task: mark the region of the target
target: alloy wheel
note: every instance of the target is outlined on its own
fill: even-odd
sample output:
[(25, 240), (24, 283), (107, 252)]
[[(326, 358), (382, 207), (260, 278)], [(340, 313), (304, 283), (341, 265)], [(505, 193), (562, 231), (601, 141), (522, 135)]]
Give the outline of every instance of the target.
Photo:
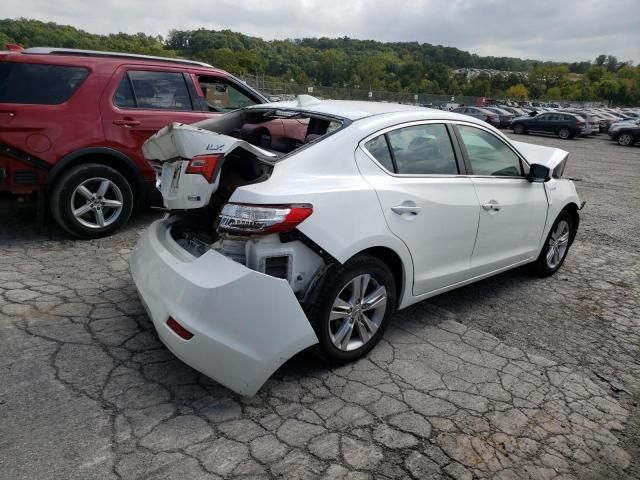
[(559, 266), (567, 251), (570, 238), (570, 227), (568, 222), (562, 219), (556, 226), (552, 232), (548, 242), (546, 257), (548, 267), (553, 270)]
[(119, 187), (111, 180), (104, 178), (91, 178), (84, 181), (76, 187), (71, 197), (71, 211), (76, 220), (82, 225), (88, 228), (97, 229), (108, 227), (118, 219), (123, 209), (123, 196)]
[(570, 134), (569, 130), (565, 128), (564, 128), (560, 130), (558, 134), (561, 139), (565, 139), (569, 138)]
[(380, 284), (371, 274), (361, 274), (349, 281), (340, 291), (335, 299), (329, 315), (329, 336), (334, 346), (343, 351), (350, 351), (358, 349), (369, 342), (373, 337), (384, 319), (387, 302), (387, 292), (385, 286)]
[(632, 144), (633, 138), (631, 134), (625, 133), (618, 138), (618, 141), (619, 145), (624, 146), (628, 146)]

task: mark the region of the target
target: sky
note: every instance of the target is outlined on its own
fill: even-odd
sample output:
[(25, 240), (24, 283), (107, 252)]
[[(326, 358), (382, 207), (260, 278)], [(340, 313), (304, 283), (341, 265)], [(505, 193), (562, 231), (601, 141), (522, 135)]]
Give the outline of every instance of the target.
[(572, 61), (593, 60), (598, 54), (613, 54), (621, 61), (640, 63), (640, 0), (318, 0), (0, 0), (0, 18), (24, 17), (71, 25), (93, 33), (139, 32), (166, 36), (171, 29), (227, 29), (267, 39), (314, 37), (347, 37), (385, 41), (414, 41), (455, 47), (481, 55), (508, 56), (541, 60)]

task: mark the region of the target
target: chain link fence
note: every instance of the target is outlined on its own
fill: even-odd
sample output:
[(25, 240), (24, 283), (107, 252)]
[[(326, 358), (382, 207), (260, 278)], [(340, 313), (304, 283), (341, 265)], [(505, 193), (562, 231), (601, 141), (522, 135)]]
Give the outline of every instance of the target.
[(272, 82), (266, 81), (261, 77), (251, 76), (253, 77), (239, 77), (245, 82), (274, 101), (295, 99), (298, 95), (307, 94), (323, 99), (352, 100), (363, 100), (423, 105), (446, 108), (452, 107), (453, 104), (460, 105), (475, 105), (478, 97), (464, 96), (439, 95), (420, 92), (411, 93), (405, 92), (395, 92), (344, 87), (333, 87), (317, 85), (303, 85), (290, 82)]

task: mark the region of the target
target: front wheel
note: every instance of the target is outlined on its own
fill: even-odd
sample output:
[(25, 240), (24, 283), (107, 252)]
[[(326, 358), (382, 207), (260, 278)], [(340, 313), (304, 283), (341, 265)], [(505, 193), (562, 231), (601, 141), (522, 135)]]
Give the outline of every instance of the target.
[(396, 289), (394, 277), (385, 263), (373, 257), (363, 255), (355, 258), (340, 266), (335, 267), (329, 271), (320, 288), (320, 292), (313, 304), (309, 316), (319, 340), (318, 353), (326, 360), (333, 363), (342, 363), (355, 360), (364, 356), (378, 343), (386, 328), (395, 308), (396, 298)]
[(549, 276), (557, 272), (562, 265), (567, 255), (575, 234), (573, 223), (571, 216), (565, 209), (559, 215), (553, 225), (548, 235), (539, 257), (532, 265), (533, 271), (541, 276)]
[(524, 134), (525, 132), (524, 126), (522, 124), (518, 124), (513, 127), (513, 132), (516, 134)]
[(618, 138), (618, 144), (622, 146), (631, 146), (634, 142), (634, 140), (632, 134), (628, 133), (622, 133)]
[(558, 134), (559, 138), (564, 139), (562, 140), (569, 139), (571, 136), (571, 131), (567, 128), (561, 128), (558, 132)]
[(99, 164), (83, 164), (72, 168), (61, 176), (54, 186), (50, 200), (53, 217), (60, 226), (68, 232), (75, 236), (87, 238), (97, 238), (111, 234), (126, 223), (132, 213), (134, 202), (134, 197), (128, 181), (123, 175), (113, 168)]

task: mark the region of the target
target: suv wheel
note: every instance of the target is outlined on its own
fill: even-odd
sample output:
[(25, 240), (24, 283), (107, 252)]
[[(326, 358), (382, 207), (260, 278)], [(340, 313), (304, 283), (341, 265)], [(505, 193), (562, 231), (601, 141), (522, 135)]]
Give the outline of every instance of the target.
[(516, 124), (513, 128), (513, 132), (516, 134), (523, 134), (525, 133), (525, 129), (523, 125), (521, 124)]
[(558, 134), (559, 138), (564, 139), (569, 139), (571, 136), (571, 131), (567, 128), (561, 128), (558, 132)]
[(622, 146), (629, 146), (633, 145), (634, 141), (633, 136), (631, 133), (622, 133), (618, 138), (618, 144)]
[(331, 269), (322, 283), (320, 292), (313, 304), (309, 316), (315, 328), (319, 341), (317, 349), (320, 356), (332, 363), (341, 363), (358, 359), (365, 355), (378, 343), (384, 332), (395, 307), (396, 298), (395, 294), (396, 290), (394, 277), (384, 262), (369, 256), (359, 256), (342, 265)]
[(61, 227), (73, 235), (86, 238), (96, 238), (109, 235), (127, 222), (133, 210), (134, 200), (132, 190), (126, 178), (115, 169), (101, 164), (84, 164), (75, 167), (64, 173), (54, 186), (51, 197), (51, 210), (54, 218)]

